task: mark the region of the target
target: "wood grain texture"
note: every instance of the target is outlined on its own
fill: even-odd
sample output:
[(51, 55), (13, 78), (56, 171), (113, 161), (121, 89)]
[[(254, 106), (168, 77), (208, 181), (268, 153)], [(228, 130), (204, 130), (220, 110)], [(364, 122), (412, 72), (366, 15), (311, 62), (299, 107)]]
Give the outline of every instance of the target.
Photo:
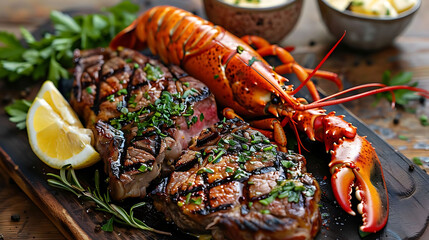
[[(15, 183), (4, 170), (0, 167), (0, 198), (3, 202), (0, 206), (0, 226), (2, 226), (0, 232), (1, 236), (5, 239), (64, 239), (64, 237), (57, 229), (52, 227), (52, 223), (43, 213), (39, 208), (35, 206), (25, 193), (21, 191)], [(12, 215), (19, 215), (19, 221), (12, 221)]]

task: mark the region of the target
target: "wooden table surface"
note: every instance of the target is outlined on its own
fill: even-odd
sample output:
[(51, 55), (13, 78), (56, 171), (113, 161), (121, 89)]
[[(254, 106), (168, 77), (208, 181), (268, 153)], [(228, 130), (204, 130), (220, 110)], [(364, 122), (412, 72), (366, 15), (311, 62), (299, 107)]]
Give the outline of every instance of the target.
[[(380, 82), (384, 71), (389, 70), (395, 74), (401, 71), (413, 71), (413, 79), (419, 82), (419, 86), (429, 90), (429, 28), (427, 24), (429, 20), (429, 5), (428, 1), (422, 1), (422, 6), (412, 23), (402, 35), (396, 39), (395, 43), (390, 47), (377, 52), (365, 53), (354, 51), (346, 47), (340, 46), (322, 68), (339, 73), (349, 86), (370, 82)], [(408, 113), (402, 110), (391, 110), (387, 102), (380, 102), (376, 107), (372, 107), (373, 97), (345, 104), (354, 114), (378, 133), (389, 143), (410, 159), (417, 157), (421, 158), (424, 164), (423, 168), (429, 170), (429, 127), (425, 127), (420, 124), (418, 116), (425, 114), (429, 117), (429, 100), (422, 104), (416, 104), (417, 108), (416, 113)], [(0, 239), (60, 239), (64, 238), (56, 228), (4, 172), (0, 167)], [(296, 45), (296, 50), (292, 53), (298, 62), (319, 61), (328, 50), (335, 40), (328, 32), (322, 22), (317, 7), (316, 1), (305, 1), (304, 8), (297, 26), (294, 30), (281, 44)], [(44, 0), (42, 4), (38, 3), (25, 7), (32, 1), (26, 0), (4, 1), (0, 2), (0, 30), (5, 30), (19, 34), (19, 26), (24, 26), (30, 30), (34, 30), (40, 24), (46, 20), (50, 10), (84, 6), (97, 7), (116, 2), (115, 0), (90, 2), (79, 0), (60, 2)], [(319, 82), (320, 89), (331, 94), (335, 88), (329, 83)], [(12, 215), (19, 216), (19, 221), (12, 221)], [(394, 124), (394, 118), (399, 119), (399, 123)]]

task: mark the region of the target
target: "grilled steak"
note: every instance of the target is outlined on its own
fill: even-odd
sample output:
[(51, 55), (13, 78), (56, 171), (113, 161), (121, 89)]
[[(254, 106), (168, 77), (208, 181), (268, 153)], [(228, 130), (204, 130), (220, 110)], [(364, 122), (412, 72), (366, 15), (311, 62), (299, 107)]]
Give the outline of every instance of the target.
[(71, 105), (83, 119), (87, 127), (94, 129), (96, 149), (101, 155), (105, 163), (105, 170), (110, 177), (109, 186), (112, 197), (117, 201), (129, 197), (142, 197), (146, 195), (146, 189), (152, 180), (159, 176), (162, 170), (168, 171), (172, 162), (179, 157), (183, 149), (187, 148), (192, 137), (198, 135), (200, 131), (218, 121), (215, 101), (213, 96), (204, 84), (187, 75), (177, 66), (166, 67), (156, 60), (147, 57), (133, 50), (125, 49), (115, 52), (104, 49), (95, 49), (86, 51), (75, 51), (75, 78), (71, 100)]
[(184, 154), (179, 158), (175, 165), (176, 170), (168, 177), (164, 179), (152, 193), (156, 208), (177, 224), (182, 229), (197, 233), (204, 233), (210, 231), (214, 239), (309, 239), (315, 236), (320, 226), (320, 216), (318, 205), (320, 198), (320, 190), (317, 182), (310, 174), (306, 173), (304, 156), (296, 154), (289, 154), (279, 151), (260, 132), (250, 129), (248, 125), (240, 120), (236, 119), (221, 122), (203, 131)]

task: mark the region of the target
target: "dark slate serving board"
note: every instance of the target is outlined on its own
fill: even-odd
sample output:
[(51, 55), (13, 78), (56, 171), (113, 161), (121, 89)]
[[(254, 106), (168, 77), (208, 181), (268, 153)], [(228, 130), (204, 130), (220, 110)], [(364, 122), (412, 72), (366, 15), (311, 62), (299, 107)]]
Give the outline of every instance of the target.
[[(8, 121), (8, 116), (0, 110), (0, 167), (4, 168), (19, 186), (50, 219), (67, 238), (74, 239), (160, 239), (170, 240), (197, 239), (180, 231), (172, 224), (166, 223), (162, 215), (154, 211), (151, 204), (136, 211), (137, 216), (145, 221), (148, 225), (157, 229), (172, 232), (173, 236), (165, 236), (144, 231), (117, 226), (112, 234), (96, 230), (108, 217), (93, 211), (90, 204), (83, 202), (70, 193), (55, 189), (48, 185), (46, 173), (59, 171), (50, 168), (43, 164), (33, 153), (28, 143), (26, 132), (17, 130), (14, 124)], [(342, 106), (333, 106), (326, 108), (330, 111), (335, 111), (339, 115), (346, 115), (345, 120), (350, 122), (358, 128), (358, 134), (366, 136), (376, 149), (382, 165), (389, 194), (390, 204), (390, 210), (389, 219), (386, 227), (378, 233), (369, 235), (364, 239), (429, 239), (428, 223), (429, 219), (429, 176), (419, 168), (410, 169), (413, 163), (384, 141)], [(315, 239), (359, 239), (358, 228), (362, 222), (360, 216), (353, 217), (345, 213), (338, 205), (334, 199), (330, 185), (330, 176), (328, 166), (330, 156), (325, 153), (322, 144), (304, 141), (306, 148), (311, 149), (311, 153), (303, 152), (307, 159), (307, 168), (319, 181), (322, 191), (321, 209), (323, 226)], [(77, 175), (85, 182), (92, 183), (94, 170), (98, 168), (102, 172), (101, 163), (87, 169), (77, 171)], [(10, 89), (1, 89), (1, 95)], [(128, 201), (122, 205), (130, 205), (133, 201)], [(0, 109), (4, 109), (4, 105), (0, 105)]]

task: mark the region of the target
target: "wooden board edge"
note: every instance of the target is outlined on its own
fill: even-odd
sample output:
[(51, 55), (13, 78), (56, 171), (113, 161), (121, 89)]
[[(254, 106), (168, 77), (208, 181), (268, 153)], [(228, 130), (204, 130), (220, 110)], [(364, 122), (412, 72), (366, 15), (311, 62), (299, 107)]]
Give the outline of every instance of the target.
[[(86, 233), (74, 220), (56, 199), (50, 194), (44, 194), (44, 189), (40, 189), (42, 192), (37, 192), (34, 187), (29, 187), (31, 184), (28, 180), (22, 173), (19, 168), (19, 166), (14, 163), (10, 156), (6, 153), (2, 147), (0, 147), (0, 167), (4, 169), (7, 174), (12, 178), (19, 187), (31, 200), (45, 215), (63, 235), (66, 238), (71, 240), (78, 239), (87, 240), (91, 239)], [(43, 195), (43, 198), (40, 196)]]

